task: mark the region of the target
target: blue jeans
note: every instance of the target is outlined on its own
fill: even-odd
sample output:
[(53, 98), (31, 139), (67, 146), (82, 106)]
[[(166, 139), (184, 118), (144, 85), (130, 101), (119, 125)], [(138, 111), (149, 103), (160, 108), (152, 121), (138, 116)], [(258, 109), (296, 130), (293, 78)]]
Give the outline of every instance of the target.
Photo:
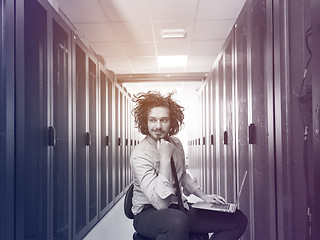
[(245, 232), (248, 220), (246, 216), (239, 210), (234, 213), (226, 213), (207, 210), (196, 209), (191, 207), (185, 213), (177, 209), (177, 205), (172, 205), (167, 209), (157, 210), (150, 205), (147, 205), (144, 210), (135, 216), (133, 223), (136, 231), (147, 238), (159, 240), (189, 240), (189, 233), (214, 233), (209, 240), (238, 240), (243, 234)]

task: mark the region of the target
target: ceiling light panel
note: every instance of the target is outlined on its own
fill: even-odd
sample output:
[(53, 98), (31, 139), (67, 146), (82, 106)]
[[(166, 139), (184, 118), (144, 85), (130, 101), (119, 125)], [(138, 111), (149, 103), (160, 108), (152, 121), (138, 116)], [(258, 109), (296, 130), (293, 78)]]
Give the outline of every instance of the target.
[(161, 31), (161, 37), (165, 39), (181, 38), (185, 38), (186, 33), (184, 29), (165, 29)]
[[(192, 36), (192, 22), (190, 21), (154, 21), (153, 24), (155, 35), (156, 41), (160, 41), (164, 42), (169, 41), (184, 41), (188, 40), (189, 37)], [(182, 29), (185, 31), (185, 35), (184, 38), (176, 38), (166, 39), (162, 38), (161, 33), (161, 32), (166, 29)]]
[(187, 55), (176, 55), (172, 56), (158, 56), (158, 66), (161, 67), (182, 67), (186, 66), (188, 57)]

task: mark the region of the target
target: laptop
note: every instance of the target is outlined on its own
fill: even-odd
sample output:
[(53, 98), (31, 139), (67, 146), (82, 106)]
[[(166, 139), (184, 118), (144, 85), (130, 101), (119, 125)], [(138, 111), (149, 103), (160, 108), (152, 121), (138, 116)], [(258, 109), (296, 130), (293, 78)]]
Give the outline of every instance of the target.
[(239, 192), (237, 198), (236, 203), (223, 203), (225, 204), (217, 203), (210, 203), (202, 201), (199, 201), (193, 204), (192, 207), (194, 208), (210, 210), (223, 212), (234, 213), (236, 210), (239, 204), (241, 193), (246, 179), (247, 173), (247, 171), (246, 171), (243, 178), (242, 182), (240, 186)]

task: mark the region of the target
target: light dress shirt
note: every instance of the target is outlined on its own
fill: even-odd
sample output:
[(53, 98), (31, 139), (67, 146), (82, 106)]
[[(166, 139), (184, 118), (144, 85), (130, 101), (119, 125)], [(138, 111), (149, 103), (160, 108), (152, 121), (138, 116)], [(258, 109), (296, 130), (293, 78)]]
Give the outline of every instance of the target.
[[(130, 157), (130, 163), (132, 168), (134, 180), (134, 188), (132, 201), (133, 205), (132, 210), (133, 214), (135, 215), (142, 211), (145, 204), (150, 204), (155, 208), (159, 210), (160, 209), (168, 208), (171, 203), (177, 203), (176, 189), (175, 188), (173, 179), (168, 179), (159, 173), (160, 159), (160, 155), (157, 149), (155, 140), (147, 136), (135, 147)], [(169, 141), (176, 146), (173, 151), (173, 156), (180, 185), (183, 189), (183, 193), (188, 196), (194, 192), (199, 187), (195, 180), (186, 172), (185, 161), (185, 156), (182, 144), (178, 138), (170, 136)], [(184, 205), (188, 209), (188, 205), (185, 197), (183, 197)]]

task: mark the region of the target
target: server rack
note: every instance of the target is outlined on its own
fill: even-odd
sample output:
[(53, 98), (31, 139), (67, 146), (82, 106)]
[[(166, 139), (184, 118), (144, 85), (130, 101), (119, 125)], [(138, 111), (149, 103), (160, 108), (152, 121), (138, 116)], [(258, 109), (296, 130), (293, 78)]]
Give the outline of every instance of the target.
[[(272, 56), (266, 45), (270, 39), (270, 33), (266, 28), (271, 26), (268, 16), (272, 9), (265, 10), (265, 1), (248, 1), (243, 9), (223, 47), (223, 51), (217, 59), (213, 69), (206, 79), (206, 84), (199, 95), (200, 99), (198, 104), (206, 106), (202, 98), (208, 93), (206, 87), (212, 85), (211, 96), (213, 108), (209, 109), (214, 113), (203, 112), (201, 118), (206, 119), (208, 114), (212, 115), (214, 119), (212, 134), (215, 138), (213, 159), (201, 159), (202, 165), (200, 176), (210, 176), (207, 171), (209, 162), (213, 162), (212, 185), (216, 188), (211, 190), (223, 196), (230, 201), (235, 200), (244, 172), (248, 170), (248, 178), (241, 196), (240, 207), (247, 215), (250, 223), (243, 239), (275, 239), (275, 186), (274, 182), (275, 176), (271, 175), (275, 169), (272, 152), (267, 152), (270, 148), (274, 149), (274, 139), (268, 136), (268, 132), (273, 131), (273, 120), (269, 125), (274, 113), (274, 107), (272, 103), (267, 101), (267, 96), (274, 98), (273, 93), (269, 91), (273, 86), (273, 81), (270, 81), (267, 71), (272, 72), (264, 64), (266, 58)], [(194, 162), (198, 158), (206, 158), (211, 155), (194, 155)], [(201, 130), (198, 134), (204, 138), (209, 137)], [(264, 216), (264, 221), (255, 216)], [(206, 120), (202, 124), (207, 128)], [(266, 210), (269, 214), (263, 214)], [(210, 147), (206, 144), (205, 148)], [(261, 189), (264, 189), (262, 194)]]
[[(126, 128), (131, 129), (133, 123), (127, 123), (128, 113), (125, 109), (131, 104), (130, 97), (123, 87), (116, 83), (115, 75), (105, 67), (100, 57), (81, 41), (74, 31), (46, 0), (34, 0), (28, 1), (16, 0), (16, 55), (11, 53), (16, 62), (16, 85), (15, 93), (11, 92), (11, 98), (16, 100), (16, 105), (4, 117), (10, 117), (16, 111), (15, 120), (7, 126), (15, 122), (16, 142), (10, 146), (14, 149), (16, 174), (12, 174), (16, 183), (16, 201), (11, 201), (15, 208), (15, 222), (7, 228), (6, 236), (14, 233), (16, 239), (81, 239), (108, 211), (121, 197), (131, 181), (128, 160), (130, 152), (121, 142), (126, 139)], [(1, 228), (6, 226), (1, 217)], [(8, 171), (14, 162), (6, 165)], [(115, 128), (115, 123), (120, 120), (118, 128)], [(6, 184), (13, 184), (6, 177)], [(10, 143), (9, 134), (5, 143)], [(1, 119), (1, 138), (3, 124)], [(119, 116), (114, 114), (116, 109)], [(1, 92), (5, 90), (1, 85)], [(134, 138), (133, 134), (128, 141)]]
[(1, 35), (0, 44), (1, 53), (0, 60), (0, 127), (0, 209), (1, 213), (0, 220), (0, 239), (13, 239), (14, 235), (14, 173), (15, 169), (14, 162), (14, 107), (15, 103), (14, 94), (15, 74), (14, 67), (14, 52), (15, 46), (14, 33), (14, 3), (11, 1), (7, 1), (1, 0), (0, 19), (0, 31)]

